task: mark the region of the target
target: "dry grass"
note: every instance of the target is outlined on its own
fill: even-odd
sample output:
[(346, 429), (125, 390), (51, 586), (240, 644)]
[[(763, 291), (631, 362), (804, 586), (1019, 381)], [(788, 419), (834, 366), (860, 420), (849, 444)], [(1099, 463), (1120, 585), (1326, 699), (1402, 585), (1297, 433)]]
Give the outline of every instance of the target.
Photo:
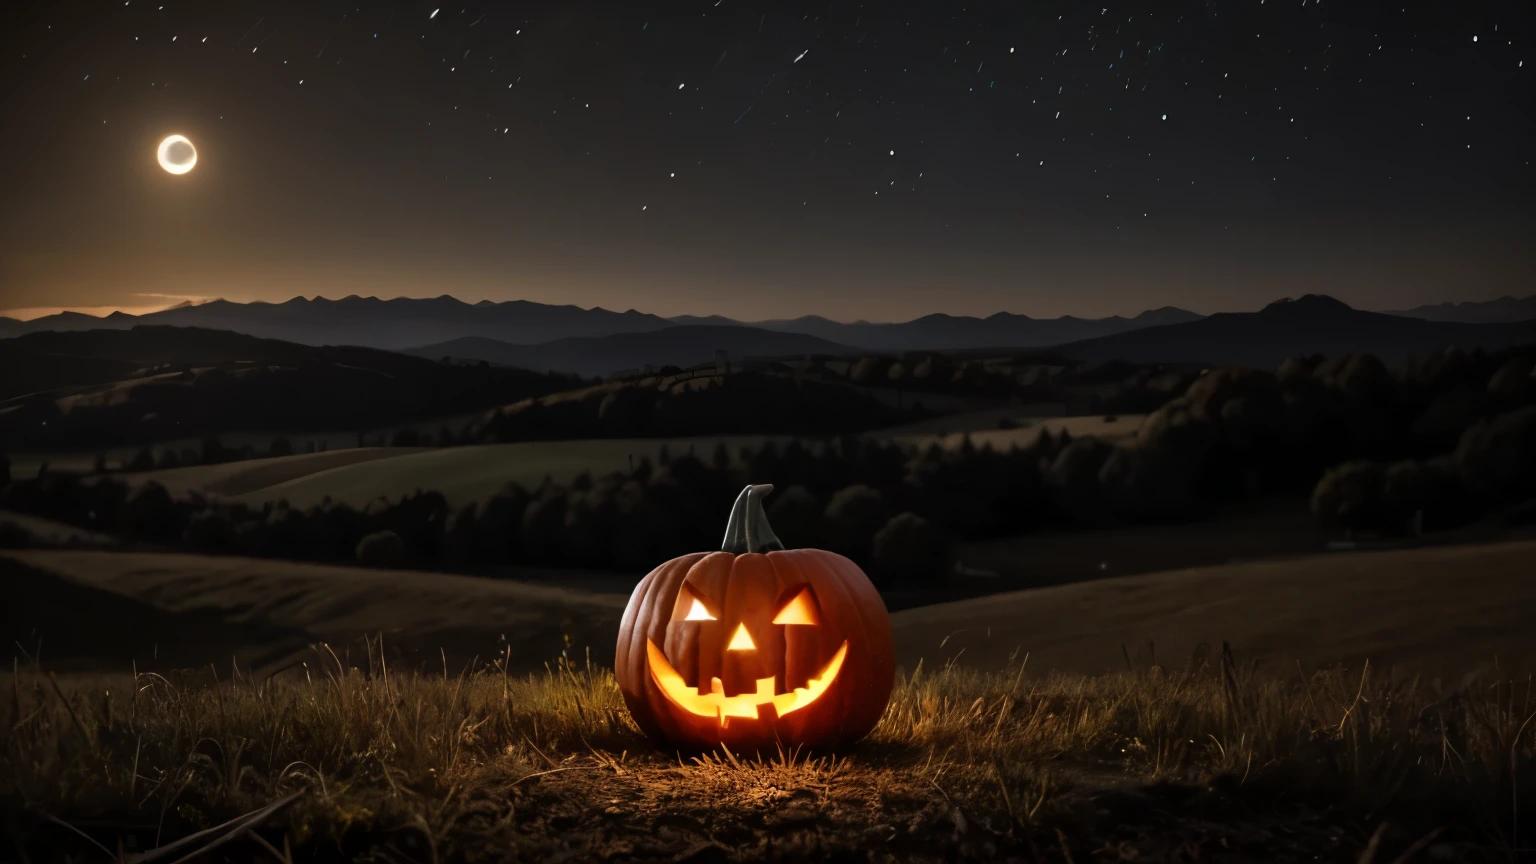
[(0, 809), (20, 814), (6, 824), (19, 859), (160, 859), (146, 851), (246, 814), (250, 816), (173, 851), (167, 861), (219, 840), (225, 860), (548, 860), (705, 860), (857, 857), (861, 860), (953, 860), (966, 857), (1067, 861), (1165, 859), (1392, 861), (1404, 852), (1473, 860), (1510, 860), (1515, 844), (1534, 845), (1536, 749), (1531, 682), (1476, 684), (1454, 692), (1380, 679), (1367, 669), (1262, 674), (1222, 653), (1179, 669), (1143, 667), (1100, 677), (1032, 676), (1025, 659), (1000, 673), (921, 668), (900, 683), (882, 722), (867, 742), (840, 754), (680, 754), (656, 748), (635, 733), (609, 670), (563, 661), (534, 676), (512, 677), (502, 662), (460, 674), (392, 673), (375, 643), (367, 661), (351, 669), (326, 648), (283, 677), (259, 679), (235, 669), (55, 681), (46, 675), (19, 673), (0, 713), (11, 737), (0, 757)]

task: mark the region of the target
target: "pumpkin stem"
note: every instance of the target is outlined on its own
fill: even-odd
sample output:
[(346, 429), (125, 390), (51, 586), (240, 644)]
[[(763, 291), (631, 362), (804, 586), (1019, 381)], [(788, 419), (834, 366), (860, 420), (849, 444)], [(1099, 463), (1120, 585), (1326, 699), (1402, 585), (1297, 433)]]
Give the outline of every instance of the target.
[(722, 550), (734, 554), (744, 554), (750, 552), (765, 552), (785, 549), (784, 545), (772, 530), (762, 505), (762, 498), (773, 490), (772, 484), (747, 485), (735, 501), (729, 517)]

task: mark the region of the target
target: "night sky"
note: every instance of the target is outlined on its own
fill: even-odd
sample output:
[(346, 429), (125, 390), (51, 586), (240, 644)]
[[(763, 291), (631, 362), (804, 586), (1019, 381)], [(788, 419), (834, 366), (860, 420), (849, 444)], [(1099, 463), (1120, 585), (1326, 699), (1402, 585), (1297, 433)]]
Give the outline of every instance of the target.
[[(672, 314), (900, 320), (930, 312), (1100, 316), (1174, 304), (1202, 312), (1256, 308), (1277, 297), (1322, 291), (1368, 309), (1532, 293), (1536, 263), (1531, 157), (1536, 138), (1532, 2), (1093, 2), (764, 3), (759, 0), (635, 3), (256, 2), (10, 0), (0, 11), (0, 307), (153, 307), (184, 296), (280, 300), (297, 294), (516, 298)], [(174, 177), (155, 164), (156, 143), (175, 132), (197, 145), (198, 167)]]

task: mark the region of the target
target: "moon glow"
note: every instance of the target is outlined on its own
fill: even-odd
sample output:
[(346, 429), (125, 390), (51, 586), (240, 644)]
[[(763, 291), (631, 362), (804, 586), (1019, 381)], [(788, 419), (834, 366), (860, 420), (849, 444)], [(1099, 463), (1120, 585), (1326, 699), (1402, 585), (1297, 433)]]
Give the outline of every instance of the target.
[(169, 173), (179, 175), (184, 174), (192, 170), (197, 161), (197, 152), (188, 138), (178, 134), (173, 134), (163, 139), (158, 146), (157, 156), (160, 166)]

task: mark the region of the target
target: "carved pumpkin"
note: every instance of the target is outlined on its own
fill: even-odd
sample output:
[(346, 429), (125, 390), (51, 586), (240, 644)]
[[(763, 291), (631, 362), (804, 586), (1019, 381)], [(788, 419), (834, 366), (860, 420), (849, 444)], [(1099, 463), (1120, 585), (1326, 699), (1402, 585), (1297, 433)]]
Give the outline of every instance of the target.
[(658, 566), (638, 584), (621, 619), (615, 673), (632, 717), (646, 734), (682, 747), (704, 748), (721, 743), (744, 750), (779, 744), (817, 747), (850, 742), (868, 734), (883, 714), (893, 687), (895, 666), (892, 630), (885, 604), (863, 571), (844, 556), (816, 549), (785, 550), (768, 523), (760, 500), (773, 486), (759, 485), (745, 488), (733, 506), (721, 551), (686, 555)]

